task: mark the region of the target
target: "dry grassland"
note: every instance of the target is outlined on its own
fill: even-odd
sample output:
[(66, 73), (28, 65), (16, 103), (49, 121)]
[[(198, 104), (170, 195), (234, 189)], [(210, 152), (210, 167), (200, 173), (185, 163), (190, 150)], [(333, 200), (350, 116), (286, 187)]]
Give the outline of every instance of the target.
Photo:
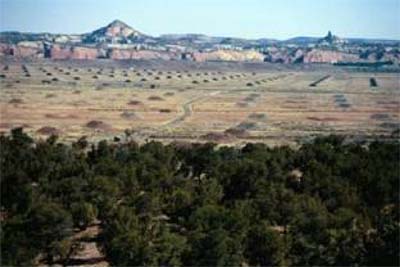
[[(22, 126), (29, 132), (40, 138), (56, 132), (63, 141), (72, 141), (83, 135), (92, 140), (118, 137), (123, 138), (125, 129), (131, 130), (133, 139), (141, 142), (151, 138), (165, 142), (175, 141), (215, 141), (223, 143), (237, 144), (251, 141), (272, 144), (294, 144), (305, 140), (314, 135), (331, 133), (352, 135), (356, 138), (364, 139), (374, 136), (389, 137), (393, 131), (399, 128), (400, 94), (399, 73), (365, 73), (349, 72), (334, 67), (320, 70), (306, 71), (293, 69), (248, 71), (238, 70), (173, 69), (159, 68), (144, 69), (135, 66), (117, 67), (96, 67), (58, 62), (43, 61), (32, 63), (10, 62), (0, 64), (0, 131), (7, 132), (13, 127)], [(377, 81), (377, 87), (370, 86), (371, 77)], [(315, 86), (309, 85), (329, 75)]]

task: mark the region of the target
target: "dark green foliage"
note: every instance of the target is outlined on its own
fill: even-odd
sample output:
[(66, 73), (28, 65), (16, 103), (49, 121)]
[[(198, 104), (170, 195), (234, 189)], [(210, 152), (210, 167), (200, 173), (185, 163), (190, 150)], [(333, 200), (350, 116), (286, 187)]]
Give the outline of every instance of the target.
[(398, 142), (387, 143), (375, 142), (368, 145), (346, 144), (344, 138), (335, 136), (318, 138), (312, 143), (303, 145), (297, 151), (287, 147), (270, 148), (262, 144), (248, 144), (242, 148), (218, 147), (214, 144), (176, 144), (166, 145), (156, 142), (149, 142), (141, 146), (133, 142), (110, 144), (104, 141), (91, 145), (83, 137), (71, 145), (59, 144), (55, 136), (43, 141), (35, 142), (20, 129), (14, 129), (9, 136), (0, 136), (1, 198), (1, 265), (33, 265), (40, 254), (47, 264), (65, 259), (71, 250), (70, 238), (74, 226), (83, 229), (97, 219), (101, 221), (102, 233), (99, 240), (110, 263), (115, 266), (317, 266), (399, 266), (399, 173), (400, 147)]
[(249, 260), (249, 264), (256, 266), (256, 265), (265, 266), (278, 266), (285, 265), (284, 259), (285, 247), (284, 240), (283, 236), (276, 231), (272, 230), (270, 226), (262, 221), (258, 224), (252, 225), (248, 232), (246, 243), (246, 256)]

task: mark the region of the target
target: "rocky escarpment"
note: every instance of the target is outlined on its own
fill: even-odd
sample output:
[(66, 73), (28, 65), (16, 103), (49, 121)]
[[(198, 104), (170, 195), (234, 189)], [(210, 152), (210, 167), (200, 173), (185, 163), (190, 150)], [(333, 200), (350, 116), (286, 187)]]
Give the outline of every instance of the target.
[(349, 62), (355, 62), (360, 59), (358, 55), (346, 53), (335, 51), (323, 50), (317, 49), (313, 49), (305, 54), (303, 60), (304, 63), (328, 63)]
[(110, 59), (119, 60), (135, 59), (136, 60), (143, 59), (147, 60), (154, 59), (161, 59), (165, 60), (178, 59), (178, 58), (177, 54), (168, 52), (160, 51), (142, 50), (114, 48), (110, 49), (109, 54), (108, 53)]
[(191, 56), (194, 61), (202, 62), (207, 61), (247, 61), (260, 62), (264, 61), (264, 55), (256, 51), (249, 50), (247, 51), (222, 50), (215, 50), (217, 51), (205, 52), (196, 52), (192, 54), (191, 55)]
[(14, 56), (18, 58), (30, 58), (28, 57), (40, 58), (44, 57), (44, 47), (42, 43), (40, 42), (29, 42), (23, 41), (25, 42), (21, 42), (16, 45), (0, 43), (0, 55), (10, 55)]
[(104, 45), (70, 44), (39, 42), (24, 42), (16, 44), (10, 44), (0, 43), (0, 56), (13, 56), (17, 58), (48, 58), (58, 60), (78, 59), (81, 60), (92, 60), (100, 58), (107, 58), (115, 60), (151, 60), (155, 59), (170, 60), (189, 60), (198, 62), (215, 61), (250, 62), (267, 62), (288, 64), (297, 63), (327, 63), (331, 64), (345, 62), (370, 62), (389, 61), (398, 64), (400, 61), (400, 54), (392, 51), (376, 53), (370, 53), (366, 58), (359, 54), (354, 53), (330, 50), (325, 48), (300, 48), (291, 50), (274, 47), (263, 53), (252, 50), (234, 50), (222, 49), (203, 52), (199, 51), (189, 52), (171, 51), (148, 49), (139, 49), (134, 45)]
[(56, 45), (51, 46), (48, 53), (46, 53), (50, 58), (55, 59), (94, 59), (98, 58), (100, 54), (98, 49), (97, 48), (89, 47), (62, 45), (60, 45), (56, 44)]
[(107, 25), (89, 33), (79, 34), (24, 33), (14, 32), (0, 32), (0, 56), (13, 56), (17, 58), (47, 58), (59, 60), (77, 59), (82, 60), (93, 60), (99, 58), (107, 58), (115, 60), (151, 60), (155, 59), (170, 60), (190, 60), (198, 62), (211, 61), (254, 62), (268, 61), (267, 62), (288, 64), (299, 63), (366, 63), (399, 64), (400, 58), (400, 42), (387, 40), (341, 39), (330, 32), (323, 38), (298, 37), (283, 41), (264, 39), (249, 39), (214, 37), (196, 34), (170, 35), (154, 37), (141, 33), (118, 19)]
[(0, 44), (0, 55), (10, 55), (18, 57), (44, 57), (59, 60), (73, 59), (90, 60), (101, 58), (109, 58), (115, 60), (149, 60), (153, 59), (172, 60), (178, 60), (184, 58), (190, 60), (201, 62), (206, 61), (233, 61), (246, 62), (244, 61), (260, 62), (264, 61), (264, 55), (255, 51), (245, 51), (219, 50), (207, 52), (203, 52), (181, 53), (177, 51), (170, 51), (137, 49), (137, 46), (127, 45), (90, 46), (67, 44), (29, 43), (24, 42), (16, 45)]

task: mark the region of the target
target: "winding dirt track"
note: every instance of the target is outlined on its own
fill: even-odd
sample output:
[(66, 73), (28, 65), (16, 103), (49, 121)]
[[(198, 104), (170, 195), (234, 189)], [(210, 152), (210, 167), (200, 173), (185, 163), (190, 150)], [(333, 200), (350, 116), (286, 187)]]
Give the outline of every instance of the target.
[(214, 96), (220, 93), (220, 91), (215, 91), (208, 94), (199, 96), (188, 101), (182, 104), (182, 111), (180, 115), (171, 121), (170, 121), (163, 125), (163, 128), (172, 127), (174, 127), (185, 121), (187, 118), (191, 116), (193, 112), (192, 105), (194, 103), (211, 96)]

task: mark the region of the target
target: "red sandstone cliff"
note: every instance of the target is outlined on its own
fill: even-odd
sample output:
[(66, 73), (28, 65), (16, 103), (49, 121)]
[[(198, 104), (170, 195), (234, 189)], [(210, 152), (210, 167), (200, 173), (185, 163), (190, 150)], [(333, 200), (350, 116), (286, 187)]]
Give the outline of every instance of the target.
[(55, 59), (95, 59), (97, 58), (99, 53), (97, 48), (78, 46), (60, 45), (56, 44), (51, 47), (50, 52), (50, 58)]
[(11, 55), (20, 58), (36, 57), (36, 58), (45, 56), (44, 55), (44, 50), (43, 46), (41, 42), (21, 42), (15, 45), (1, 43), (0, 46), (0, 55)]

